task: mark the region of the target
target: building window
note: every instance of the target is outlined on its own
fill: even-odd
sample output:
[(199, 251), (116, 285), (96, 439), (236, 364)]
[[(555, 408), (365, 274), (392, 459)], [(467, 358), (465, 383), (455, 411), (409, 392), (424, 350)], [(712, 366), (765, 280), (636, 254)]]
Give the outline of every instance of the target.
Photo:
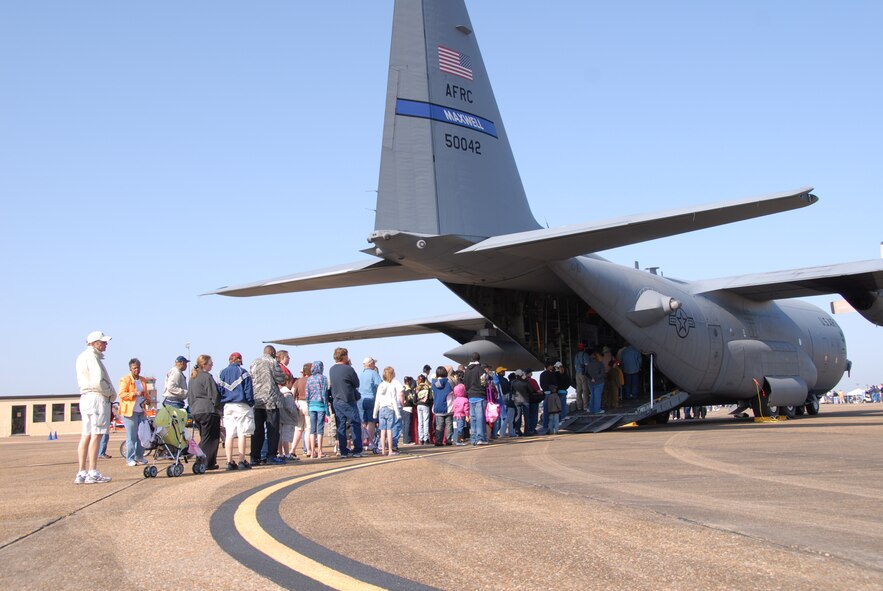
[(46, 422), (46, 404), (36, 404), (33, 406), (32, 417), (32, 423), (42, 423)]
[(64, 422), (65, 418), (65, 405), (62, 403), (53, 403), (52, 406), (52, 422)]
[(82, 421), (80, 412), (79, 403), (71, 403), (70, 413), (71, 421)]

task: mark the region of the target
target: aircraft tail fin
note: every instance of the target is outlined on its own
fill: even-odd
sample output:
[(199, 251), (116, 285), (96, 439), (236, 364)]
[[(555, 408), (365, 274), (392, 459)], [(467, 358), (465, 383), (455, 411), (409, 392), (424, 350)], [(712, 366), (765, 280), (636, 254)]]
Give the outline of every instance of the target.
[(375, 230), (396, 230), (434, 235), (453, 235), (485, 237), (535, 229), (540, 227), (531, 213), (472, 26), (463, 0), (397, 0), (394, 14)]

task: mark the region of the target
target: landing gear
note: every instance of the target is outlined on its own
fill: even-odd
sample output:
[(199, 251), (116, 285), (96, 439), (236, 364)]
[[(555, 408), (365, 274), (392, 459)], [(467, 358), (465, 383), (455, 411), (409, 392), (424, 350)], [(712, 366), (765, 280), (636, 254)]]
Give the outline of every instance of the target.
[(802, 416), (806, 413), (806, 409), (804, 405), (800, 405), (795, 407), (795, 414), (798, 416)]
[(779, 406), (774, 408), (774, 416), (783, 416), (789, 419), (793, 419), (796, 414), (796, 408), (793, 406)]
[(819, 413), (819, 404), (818, 395), (814, 394), (810, 394), (805, 405), (805, 410), (809, 415), (814, 416)]
[(756, 418), (768, 418), (774, 415), (773, 414), (769, 404), (769, 398), (766, 396), (762, 396), (758, 397), (756, 396), (751, 399), (750, 406), (755, 417)]

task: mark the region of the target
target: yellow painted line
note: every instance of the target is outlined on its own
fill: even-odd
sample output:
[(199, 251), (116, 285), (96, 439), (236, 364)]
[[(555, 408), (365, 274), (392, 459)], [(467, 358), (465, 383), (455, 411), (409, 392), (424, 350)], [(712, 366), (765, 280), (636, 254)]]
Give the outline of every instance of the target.
[(234, 525), (242, 537), (257, 550), (272, 559), (320, 583), (341, 591), (378, 590), (383, 589), (329, 568), (325, 565), (299, 553), (281, 543), (267, 533), (260, 525), (257, 518), (257, 510), (261, 503), (274, 493), (291, 485), (328, 475), (385, 463), (394, 462), (416, 458), (410, 457), (403, 457), (335, 468), (290, 479), (261, 490), (245, 499), (239, 506), (234, 515)]

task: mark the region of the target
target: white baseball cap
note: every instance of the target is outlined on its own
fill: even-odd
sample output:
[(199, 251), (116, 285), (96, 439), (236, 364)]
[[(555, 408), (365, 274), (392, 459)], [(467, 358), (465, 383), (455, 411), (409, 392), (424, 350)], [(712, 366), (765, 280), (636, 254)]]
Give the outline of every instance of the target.
[(109, 342), (113, 337), (106, 335), (101, 331), (92, 331), (87, 335), (86, 339), (86, 343), (90, 344), (97, 341)]
[(369, 365), (372, 363), (376, 363), (376, 360), (373, 358), (369, 356), (370, 357), (366, 357), (363, 361), (363, 365)]

